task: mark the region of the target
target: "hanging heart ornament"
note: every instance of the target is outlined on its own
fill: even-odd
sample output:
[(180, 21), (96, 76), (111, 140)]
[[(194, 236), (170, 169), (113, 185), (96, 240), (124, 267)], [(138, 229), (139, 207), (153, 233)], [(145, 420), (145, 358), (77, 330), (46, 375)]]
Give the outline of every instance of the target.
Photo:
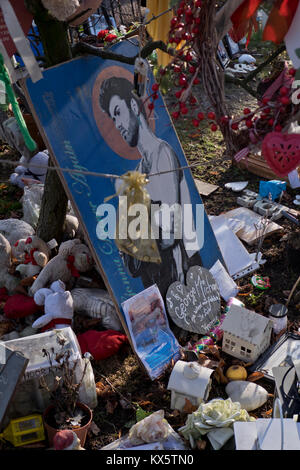
[(270, 132), (264, 139), (262, 146), (262, 153), (268, 164), (275, 174), (282, 177), (287, 175), (300, 165), (300, 134), (283, 134), (280, 132)]

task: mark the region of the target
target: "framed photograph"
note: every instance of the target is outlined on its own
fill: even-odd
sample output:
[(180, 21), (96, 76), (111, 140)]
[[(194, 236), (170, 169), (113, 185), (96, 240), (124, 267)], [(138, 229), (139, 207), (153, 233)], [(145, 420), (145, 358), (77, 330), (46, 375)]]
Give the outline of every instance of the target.
[(149, 375), (152, 379), (159, 377), (170, 363), (172, 359), (176, 361), (179, 357), (180, 346), (169, 327), (164, 303), (158, 288), (154, 285), (124, 302), (122, 305), (128, 327), (136, 353), (142, 362)]
[[(58, 170), (63, 185), (83, 229), (87, 243), (108, 290), (114, 302), (124, 328), (129, 333), (122, 308), (122, 302), (156, 284), (164, 300), (169, 285), (175, 281), (184, 282), (186, 273), (191, 266), (197, 265), (210, 269), (217, 260), (224, 261), (190, 169), (181, 169), (188, 164), (160, 92), (153, 109), (148, 108), (154, 78), (149, 69), (146, 99), (139, 100), (134, 91), (134, 66), (86, 54), (43, 71), (43, 79), (33, 84), (29, 77), (24, 86), (30, 106), (53, 161), (62, 171)], [(123, 183), (119, 177), (130, 171), (137, 171), (146, 175), (149, 181), (146, 188), (151, 200), (151, 206), (158, 209), (178, 207), (184, 211), (187, 207), (188, 218), (184, 217), (176, 224), (171, 213), (165, 224), (160, 218), (156, 223), (157, 232), (156, 241), (162, 263), (149, 262), (119, 250), (116, 244), (115, 235), (119, 206), (118, 192)], [(111, 52), (129, 57), (136, 57), (138, 53), (137, 41), (122, 41), (110, 48)], [(181, 234), (177, 237), (175, 229), (181, 229)]]
[(226, 49), (224, 45), (223, 41), (220, 41), (218, 46), (217, 53), (217, 57), (223, 69), (225, 69), (228, 65), (230, 61), (230, 58)]

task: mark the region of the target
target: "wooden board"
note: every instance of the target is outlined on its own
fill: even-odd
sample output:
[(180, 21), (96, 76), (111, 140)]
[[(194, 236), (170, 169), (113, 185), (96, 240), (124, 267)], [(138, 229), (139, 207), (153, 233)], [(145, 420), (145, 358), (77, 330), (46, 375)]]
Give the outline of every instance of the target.
[(13, 351), (5, 346), (3, 342), (0, 342), (0, 426), (2, 422), (8, 408), (12, 400), (18, 384), (20, 381), (26, 369), (29, 359), (25, 358), (21, 353)]
[(197, 188), (200, 195), (207, 196), (208, 196), (218, 189), (219, 187), (219, 186), (204, 182), (200, 180), (195, 178), (194, 180)]
[[(42, 80), (34, 83), (28, 78), (24, 86), (26, 96), (43, 139), (56, 166), (77, 171), (104, 173), (122, 175), (132, 170), (154, 174), (156, 178), (149, 178), (147, 189), (153, 202), (169, 204), (173, 194), (178, 194), (182, 205), (189, 199), (192, 208), (194, 221), (199, 207), (203, 215), (199, 224), (203, 238), (202, 248), (193, 250), (193, 256), (189, 252), (188, 266), (181, 264), (178, 251), (183, 254), (182, 241), (160, 254), (164, 260), (158, 268), (151, 263), (145, 263), (119, 252), (114, 239), (109, 237), (101, 239), (98, 232), (98, 227), (104, 217), (100, 212), (106, 197), (116, 194), (115, 179), (102, 177), (85, 173), (78, 174), (58, 171), (62, 183), (85, 233), (85, 238), (108, 290), (114, 302), (121, 321), (130, 341), (130, 336), (121, 303), (156, 283), (164, 299), (168, 286), (179, 277), (180, 269), (187, 271), (190, 266), (199, 264), (209, 269), (219, 260), (224, 263), (221, 253), (190, 170), (176, 170), (177, 165), (186, 167), (187, 163), (180, 143), (161, 95), (155, 102), (155, 112), (150, 114), (145, 105), (145, 114), (136, 117), (140, 132), (147, 137), (147, 145), (141, 148), (135, 143), (128, 144), (116, 122), (112, 120), (110, 107), (108, 113), (102, 109), (99, 98), (104, 82), (116, 77), (125, 80), (127, 88), (133, 89), (133, 67), (98, 57), (86, 55), (48, 69), (44, 71)], [(124, 41), (111, 48), (114, 52), (128, 56), (136, 56), (138, 49), (134, 43)], [(171, 161), (177, 164), (167, 183), (165, 179), (166, 171), (160, 175), (156, 171), (166, 170)], [(116, 212), (118, 208), (118, 198), (114, 197), (109, 202)], [(148, 87), (150, 93), (154, 78), (150, 73)], [(163, 154), (159, 164), (153, 167), (153, 161)], [(132, 117), (133, 109), (127, 115), (126, 127)], [(132, 107), (132, 92), (128, 91), (128, 100)], [(122, 91), (119, 87), (111, 97), (117, 96)], [(124, 107), (125, 99), (119, 99)], [(112, 100), (110, 96), (109, 107)], [(177, 252), (175, 260), (175, 248)]]
[(235, 164), (240, 168), (248, 170), (249, 172), (270, 180), (280, 180), (285, 181), (289, 183), (288, 177), (280, 177), (274, 173), (268, 165), (263, 156), (257, 154), (255, 155), (250, 154), (247, 158), (237, 163), (234, 161)]

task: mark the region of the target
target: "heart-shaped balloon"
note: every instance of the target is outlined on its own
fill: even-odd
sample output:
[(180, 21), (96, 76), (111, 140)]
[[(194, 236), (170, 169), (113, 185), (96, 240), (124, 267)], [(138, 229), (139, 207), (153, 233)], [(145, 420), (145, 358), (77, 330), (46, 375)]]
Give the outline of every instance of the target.
[(196, 333), (205, 334), (212, 328), (220, 316), (220, 295), (218, 285), (208, 269), (197, 266), (193, 266), (188, 271), (186, 277), (186, 286), (178, 281), (171, 284), (168, 289), (166, 297), (166, 303), (169, 314), (176, 325), (185, 330)]
[(262, 153), (268, 164), (275, 174), (282, 177), (287, 175), (300, 165), (300, 134), (283, 134), (280, 132), (272, 132), (267, 134), (262, 144)]

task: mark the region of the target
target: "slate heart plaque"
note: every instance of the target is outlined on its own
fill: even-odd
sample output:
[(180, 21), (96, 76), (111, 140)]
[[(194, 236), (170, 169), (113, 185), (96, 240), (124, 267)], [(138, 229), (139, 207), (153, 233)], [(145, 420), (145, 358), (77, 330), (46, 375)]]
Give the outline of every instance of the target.
[(201, 334), (206, 334), (213, 326), (219, 318), (221, 313), (220, 308), (220, 295), (217, 283), (211, 273), (206, 269), (198, 266), (192, 266), (189, 270), (186, 277), (186, 286), (178, 281), (171, 284), (168, 289), (166, 297), (167, 310), (175, 324), (181, 328), (188, 331)]

